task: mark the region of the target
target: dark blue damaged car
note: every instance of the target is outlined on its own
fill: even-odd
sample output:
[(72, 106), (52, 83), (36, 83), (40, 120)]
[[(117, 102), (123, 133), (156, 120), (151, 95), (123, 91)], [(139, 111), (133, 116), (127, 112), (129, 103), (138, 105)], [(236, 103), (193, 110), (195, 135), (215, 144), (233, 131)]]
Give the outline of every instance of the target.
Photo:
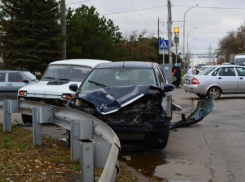
[(169, 132), (170, 122), (172, 118), (172, 97), (171, 92), (174, 88), (173, 84), (168, 84), (163, 72), (159, 64), (150, 62), (138, 62), (127, 61), (123, 62), (115, 62), (99, 64), (88, 74), (79, 88), (77, 85), (70, 85), (70, 90), (77, 91), (76, 95), (69, 101), (68, 106), (90, 114), (98, 118), (103, 121), (111, 127), (119, 137), (122, 146), (131, 146), (163, 149), (167, 144), (169, 136)]

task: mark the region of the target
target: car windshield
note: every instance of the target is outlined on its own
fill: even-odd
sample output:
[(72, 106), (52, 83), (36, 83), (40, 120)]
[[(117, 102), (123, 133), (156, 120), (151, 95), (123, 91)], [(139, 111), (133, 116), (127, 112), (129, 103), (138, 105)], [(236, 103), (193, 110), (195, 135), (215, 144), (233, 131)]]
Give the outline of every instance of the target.
[(206, 67), (206, 69), (204, 69), (201, 73), (200, 71), (199, 75), (207, 75), (215, 69), (217, 67)]
[(23, 73), (28, 79), (34, 81), (32, 80), (36, 80), (36, 76), (32, 74), (33, 73), (26, 71), (28, 72), (23, 72)]
[(239, 65), (245, 65), (245, 58), (236, 58), (236, 64)]
[(50, 81), (54, 80), (65, 81), (69, 81), (82, 82), (85, 77), (91, 69), (90, 67), (79, 66), (75, 65), (74, 66), (68, 65), (50, 65), (46, 70), (41, 80), (44, 81)]
[(79, 92), (81, 92), (81, 90), (94, 90), (99, 88), (108, 87), (122, 86), (135, 85), (152, 85), (157, 86), (156, 84), (156, 80), (155, 75), (153, 69), (94, 69), (91, 73), (82, 84), (82, 85)]

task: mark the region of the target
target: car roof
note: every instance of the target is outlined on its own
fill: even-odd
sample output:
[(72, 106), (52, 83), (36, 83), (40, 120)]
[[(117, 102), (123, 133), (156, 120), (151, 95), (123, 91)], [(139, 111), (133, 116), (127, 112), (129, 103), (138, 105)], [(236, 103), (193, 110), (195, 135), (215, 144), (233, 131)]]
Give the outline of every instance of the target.
[(21, 72), (30, 72), (30, 71), (16, 70), (0, 70), (1, 73), (8, 73)]
[(77, 65), (90, 67), (94, 68), (97, 65), (101, 63), (105, 63), (110, 62), (112, 61), (103, 60), (93, 59), (69, 59), (65, 60), (61, 60), (52, 62), (48, 65), (62, 64), (65, 65)]
[(230, 65), (212, 65), (208, 67), (235, 67), (233, 66), (245, 67), (245, 66), (238, 65), (234, 65), (228, 64)]
[(245, 58), (245, 55), (235, 55), (235, 58)]
[(159, 64), (152, 62), (133, 61), (122, 61), (120, 62), (114, 62), (102, 64), (96, 66), (96, 68), (101, 68), (99, 69), (104, 68), (152, 68), (157, 65)]

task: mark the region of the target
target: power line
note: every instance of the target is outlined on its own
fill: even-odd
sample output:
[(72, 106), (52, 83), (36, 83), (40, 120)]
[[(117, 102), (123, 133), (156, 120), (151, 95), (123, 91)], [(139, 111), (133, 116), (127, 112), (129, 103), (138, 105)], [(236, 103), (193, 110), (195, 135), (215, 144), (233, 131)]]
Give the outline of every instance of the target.
[[(150, 29), (155, 30), (150, 27), (150, 26), (142, 17), (138, 12), (137, 9), (136, 11), (139, 16), (145, 23)], [(131, 1), (129, 0), (130, 3), (134, 9), (135, 9), (135, 8)]]
[[(201, 8), (206, 9), (226, 9), (235, 10), (240, 9), (241, 10), (245, 9), (245, 7), (243, 8), (235, 8), (221, 7), (205, 7), (199, 6), (195, 8), (203, 9)], [(184, 6), (178, 5), (174, 5), (172, 6), (179, 7), (186, 7), (184, 8), (188, 7), (192, 7), (190, 6)]]
[[(155, 21), (155, 19), (151, 17), (149, 13), (146, 11), (145, 11), (150, 18), (154, 21)], [(139, 1), (137, 0), (137, 2), (140, 6), (142, 9), (143, 7)]]
[(77, 4), (83, 2), (87, 2), (91, 0), (85, 0), (81, 1), (72, 3), (68, 3), (65, 5)]
[(148, 8), (137, 9), (133, 10), (123, 11), (111, 13), (105, 14), (102, 15), (108, 15), (117, 14), (130, 12), (139, 11), (145, 10), (154, 9), (165, 7), (166, 7), (166, 5), (164, 6), (160, 6)]

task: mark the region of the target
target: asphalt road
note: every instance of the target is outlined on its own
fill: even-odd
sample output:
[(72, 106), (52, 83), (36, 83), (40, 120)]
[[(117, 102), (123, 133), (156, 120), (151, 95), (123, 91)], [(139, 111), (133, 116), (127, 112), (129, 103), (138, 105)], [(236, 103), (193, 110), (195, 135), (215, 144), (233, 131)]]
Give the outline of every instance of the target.
[[(220, 100), (214, 100), (214, 108), (212, 112), (199, 123), (187, 128), (179, 128), (175, 131), (171, 131), (169, 141), (167, 146), (164, 150), (160, 151), (125, 153), (120, 154), (119, 160), (134, 168), (138, 172), (148, 177), (153, 176), (166, 179), (177, 182), (240, 182), (245, 181), (245, 131), (245, 114), (244, 110), (245, 106), (245, 95), (222, 95)], [(181, 120), (181, 113), (184, 113), (188, 116), (195, 108), (199, 98), (194, 94), (184, 92), (183, 89), (175, 89), (173, 92), (173, 100), (184, 109), (180, 111), (174, 111), (173, 121)], [(43, 134), (48, 137), (52, 137), (56, 139), (63, 137), (64, 129), (53, 125), (45, 125), (42, 129)], [(23, 123), (19, 114), (13, 114), (12, 120), (12, 124)]]
[[(244, 110), (245, 106), (245, 95), (222, 95), (220, 100), (214, 100), (214, 109), (203, 121), (191, 127), (185, 128), (180, 128), (175, 131), (171, 131), (169, 142), (167, 146), (163, 151), (165, 158), (165, 164), (156, 166), (155, 171), (153, 175), (162, 178), (166, 178), (175, 181), (208, 182), (238, 182), (245, 181), (245, 132), (245, 114)], [(187, 93), (182, 89), (176, 89), (173, 93), (173, 97), (176, 102), (183, 107), (183, 111), (174, 111), (175, 119), (180, 120), (180, 113), (187, 113), (191, 111), (199, 99), (195, 94)]]

